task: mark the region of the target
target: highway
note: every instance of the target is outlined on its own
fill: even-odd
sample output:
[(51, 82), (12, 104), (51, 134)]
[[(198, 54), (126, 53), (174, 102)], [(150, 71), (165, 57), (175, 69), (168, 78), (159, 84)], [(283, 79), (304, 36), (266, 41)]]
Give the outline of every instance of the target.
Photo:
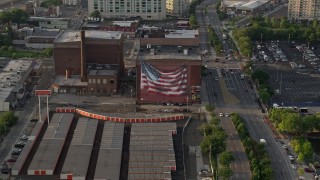
[[(281, 144), (275, 139), (273, 134), (269, 127), (264, 123), (263, 119), (264, 113), (263, 115), (256, 101), (257, 96), (255, 90), (250, 88), (247, 80), (241, 80), (240, 75), (241, 71), (239, 68), (240, 66), (240, 62), (238, 63), (238, 67), (232, 62), (229, 61), (225, 64), (220, 64), (213, 62), (207, 64), (209, 74), (205, 78), (206, 85), (209, 102), (215, 106), (217, 114), (221, 112), (224, 113), (228, 113), (237, 112), (244, 118), (246, 125), (252, 138), (256, 140), (263, 139), (267, 140), (266, 150), (269, 155), (273, 169), (274, 175), (274, 179), (284, 180), (287, 179), (297, 179), (297, 174), (292, 168), (286, 153)], [(198, 25), (202, 26), (211, 26), (222, 41), (223, 41), (222, 34), (222, 27), (216, 13), (214, 5), (207, 6), (214, 1), (210, 0), (211, 1), (206, 1), (197, 8), (197, 16), (201, 16), (200, 11), (203, 17), (197, 17), (198, 21), (204, 19), (205, 24), (201, 21)], [(231, 166), (234, 172), (232, 179), (250, 179), (249, 177), (248, 171), (250, 171), (247, 166), (246, 156), (241, 149), (237, 146), (235, 141), (228, 141), (227, 144), (231, 150), (240, 152), (235, 153), (235, 163)], [(221, 123), (228, 133), (234, 135), (233, 128), (225, 121), (232, 121), (226, 117), (221, 117), (222, 123)], [(232, 74), (229, 71), (226, 76), (223, 76), (219, 68), (230, 68), (229, 64), (233, 64), (232, 67), (238, 69), (237, 71)], [(223, 46), (227, 53), (231, 46), (227, 41)], [(200, 36), (201, 44), (205, 44), (206, 38)], [(203, 10), (201, 8), (205, 9), (207, 7), (207, 13)], [(214, 79), (218, 76), (218, 80)]]

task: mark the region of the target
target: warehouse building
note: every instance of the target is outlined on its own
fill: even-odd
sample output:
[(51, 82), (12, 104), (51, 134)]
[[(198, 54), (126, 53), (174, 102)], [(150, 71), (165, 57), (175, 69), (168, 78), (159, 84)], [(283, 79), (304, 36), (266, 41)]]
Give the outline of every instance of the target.
[(88, 118), (80, 117), (77, 124), (66, 158), (64, 162), (62, 170), (60, 175), (60, 179), (81, 179), (85, 180), (86, 178), (88, 168), (95, 137), (97, 128), (98, 122), (97, 120), (90, 119)]
[(54, 42), (54, 49), (55, 73), (56, 75), (54, 83), (54, 92), (65, 93), (80, 93), (103, 94), (109, 94), (116, 93), (118, 89), (121, 75), (122, 75), (124, 67), (123, 56), (123, 38), (121, 32), (101, 31), (92, 30), (90, 31), (67, 31), (60, 34)]
[(130, 138), (129, 157), (129, 161), (128, 180), (155, 179), (162, 179), (171, 180), (171, 172), (176, 170), (176, 165), (174, 148), (173, 143), (172, 136), (176, 134), (176, 123), (138, 123), (136, 124), (132, 124)]
[(158, 30), (156, 33), (152, 34), (149, 33), (144, 35), (144, 31), (140, 33), (144, 36), (140, 39), (140, 50), (136, 64), (137, 68), (137, 104), (146, 104), (181, 103), (185, 104), (192, 103), (196, 103), (200, 102), (201, 69), (201, 54), (199, 48), (199, 36), (197, 30), (167, 30), (162, 32)]
[(96, 180), (116, 180), (120, 179), (120, 171), (121, 165), (122, 151), (124, 131), (124, 124), (122, 123), (118, 123), (110, 122), (106, 121), (104, 125), (104, 129), (101, 141), (99, 153), (95, 171), (94, 178)]
[(55, 113), (51, 119), (50, 123), (44, 135), (28, 169), (27, 172), (28, 175), (53, 175), (55, 169), (63, 147), (69, 130), (71, 124), (74, 116), (74, 114), (70, 113)]

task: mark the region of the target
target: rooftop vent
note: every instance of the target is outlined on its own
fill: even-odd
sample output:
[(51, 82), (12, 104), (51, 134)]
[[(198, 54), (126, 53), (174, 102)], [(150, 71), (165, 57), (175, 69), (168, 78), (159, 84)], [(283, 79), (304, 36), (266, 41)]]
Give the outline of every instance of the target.
[(147, 49), (151, 49), (151, 44), (147, 44)]

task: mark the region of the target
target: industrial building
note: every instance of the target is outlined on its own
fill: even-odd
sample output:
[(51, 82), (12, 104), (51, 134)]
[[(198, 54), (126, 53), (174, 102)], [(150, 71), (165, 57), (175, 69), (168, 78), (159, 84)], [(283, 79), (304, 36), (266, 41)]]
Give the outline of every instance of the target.
[(97, 10), (100, 11), (102, 17), (104, 18), (125, 17), (125, 16), (129, 17), (138, 16), (144, 19), (153, 20), (162, 20), (166, 18), (166, 0), (134, 0), (136, 1), (128, 0), (88, 0), (88, 15)]
[(80, 117), (75, 130), (73, 136), (70, 146), (60, 175), (60, 179), (85, 179), (86, 177), (89, 164), (92, 150), (96, 133), (98, 122), (97, 120), (93, 120), (88, 118)]
[(110, 180), (108, 179), (116, 180), (120, 179), (120, 172), (122, 152), (123, 141), (124, 131), (124, 123), (105, 122), (104, 127), (104, 129), (101, 141), (98, 159), (97, 162), (94, 177), (94, 179), (99, 180)]
[(81, 93), (104, 94), (111, 94), (117, 92), (119, 85), (120, 78), (123, 72), (124, 67), (123, 56), (123, 41), (122, 32), (114, 31), (103, 31), (90, 30), (86, 31), (66, 31), (59, 34), (54, 43), (53, 55), (55, 63), (55, 73), (56, 75), (54, 83), (54, 92), (65, 93)]
[(137, 124), (132, 124), (130, 138), (129, 157), (129, 161), (128, 180), (155, 179), (164, 179), (168, 180), (171, 179), (171, 171), (176, 171), (176, 166), (175, 155), (172, 137), (176, 132), (176, 123), (139, 123)]
[(320, 20), (320, 0), (289, 0), (288, 3), (288, 19), (293, 20), (313, 20), (315, 19)]
[(193, 103), (198, 103), (200, 99), (201, 71), (201, 54), (199, 48), (199, 36), (197, 30), (166, 30), (164, 31), (158, 30), (154, 33), (146, 32), (141, 32), (142, 36), (140, 40), (140, 50), (136, 64), (137, 70), (137, 104), (147, 104), (180, 103), (184, 104)]
[(266, 11), (269, 7), (271, 3), (271, 1), (269, 0), (223, 0), (221, 3), (221, 10), (225, 12), (229, 17), (240, 16), (252, 15), (262, 13)]
[(53, 175), (55, 169), (63, 147), (69, 130), (71, 124), (74, 116), (74, 114), (70, 113), (55, 113), (51, 119), (51, 121), (37, 150), (27, 171), (27, 175)]
[(8, 64), (1, 65), (2, 71), (1, 69), (0, 76), (0, 89), (1, 87), (0, 96), (0, 111), (8, 111), (11, 109), (13, 109), (18, 106), (18, 100), (24, 97), (25, 93), (24, 83), (26, 82), (35, 65), (36, 65), (36, 62), (28, 60), (12, 60), (7, 63)]

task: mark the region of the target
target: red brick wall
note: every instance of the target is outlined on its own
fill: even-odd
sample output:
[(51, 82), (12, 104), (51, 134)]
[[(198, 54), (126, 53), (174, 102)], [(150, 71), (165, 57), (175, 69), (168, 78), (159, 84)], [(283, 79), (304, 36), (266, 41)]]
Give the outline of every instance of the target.
[(80, 56), (81, 54), (80, 47), (78, 48), (54, 48), (53, 54), (54, 52), (55, 68), (55, 74), (58, 75), (65, 75), (66, 71), (66, 69), (70, 68), (71, 72), (71, 75), (80, 75), (81, 71)]

